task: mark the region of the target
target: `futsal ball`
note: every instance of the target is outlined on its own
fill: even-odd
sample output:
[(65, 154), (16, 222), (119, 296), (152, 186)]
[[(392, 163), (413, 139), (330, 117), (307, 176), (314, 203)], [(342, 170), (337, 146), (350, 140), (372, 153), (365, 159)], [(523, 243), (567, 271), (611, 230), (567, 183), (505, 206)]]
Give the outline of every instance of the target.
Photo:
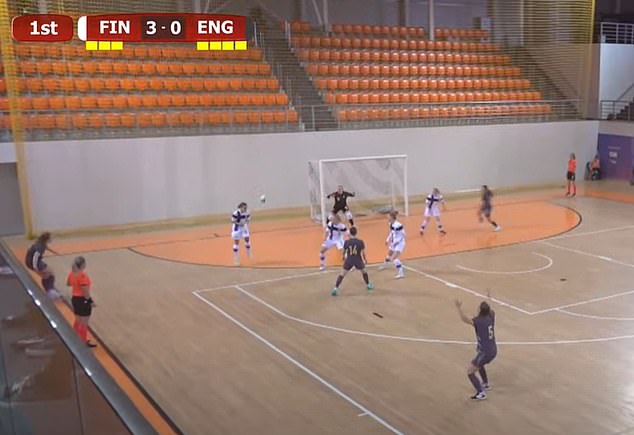
[(266, 201), (266, 195), (262, 194), (259, 199), (262, 204), (264, 204)]

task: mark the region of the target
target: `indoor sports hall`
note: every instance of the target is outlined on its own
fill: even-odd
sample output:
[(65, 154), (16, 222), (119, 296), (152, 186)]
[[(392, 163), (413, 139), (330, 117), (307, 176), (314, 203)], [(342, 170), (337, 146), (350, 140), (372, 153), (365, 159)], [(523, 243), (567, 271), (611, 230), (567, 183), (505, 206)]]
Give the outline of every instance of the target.
[[(634, 10), (626, 1), (578, 0), (265, 0), (120, 2), (0, 0), (0, 201), (0, 434), (477, 434), (634, 434), (634, 390), (629, 379), (634, 322)], [(59, 40), (45, 40), (53, 22), (60, 26)], [(109, 30), (129, 21), (131, 32)]]

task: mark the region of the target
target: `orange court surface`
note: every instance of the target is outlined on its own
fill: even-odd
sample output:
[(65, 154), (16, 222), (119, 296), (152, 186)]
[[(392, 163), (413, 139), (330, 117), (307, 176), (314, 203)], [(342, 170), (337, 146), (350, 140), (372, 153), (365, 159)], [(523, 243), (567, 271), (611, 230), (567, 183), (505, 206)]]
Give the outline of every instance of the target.
[[(233, 266), (228, 211), (227, 223), (147, 231), (110, 232), (106, 235), (55, 235), (47, 259), (61, 283), (75, 255), (85, 255), (97, 305), (91, 324), (96, 335), (179, 429), (185, 434), (478, 434), (634, 434), (634, 377), (630, 375), (634, 329), (634, 189), (624, 184), (602, 182), (581, 187), (576, 198), (564, 198), (560, 188), (496, 195), (492, 217), (504, 228), (499, 233), (477, 220), (478, 197), (449, 198), (442, 219), (448, 235), (439, 235), (432, 220), (424, 236), (418, 234), (423, 206), (417, 203), (402, 221), (408, 236), (404, 255), (405, 279), (394, 280), (394, 268), (378, 271), (386, 251), (387, 222), (385, 216), (360, 217), (355, 224), (367, 248), (374, 291), (368, 294), (358, 273), (348, 274), (336, 298), (329, 295), (341, 263), (340, 253), (330, 250), (327, 271), (318, 271), (322, 228), (305, 217), (275, 219), (257, 210), (252, 215), (253, 258), (246, 258), (241, 245), (242, 267)], [(453, 300), (462, 299), (467, 315), (475, 315), (477, 304), (492, 293), (499, 353), (488, 369), (493, 388), (485, 402), (471, 404), (466, 369), (474, 354), (474, 330), (460, 322)], [(23, 257), (28, 241), (17, 237), (6, 239), (18, 257)], [(158, 417), (150, 418), (162, 433), (173, 433)], [(157, 412), (146, 402), (144, 414)], [(113, 375), (122, 383), (125, 374)]]

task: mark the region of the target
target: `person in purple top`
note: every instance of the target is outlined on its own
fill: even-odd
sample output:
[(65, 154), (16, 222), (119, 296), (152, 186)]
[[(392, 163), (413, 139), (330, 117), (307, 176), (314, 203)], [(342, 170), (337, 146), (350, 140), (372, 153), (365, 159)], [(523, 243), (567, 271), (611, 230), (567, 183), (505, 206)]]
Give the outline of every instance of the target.
[[(493, 361), (497, 354), (497, 348), (495, 336), (495, 313), (486, 301), (480, 303), (478, 315), (472, 319), (469, 319), (462, 310), (462, 302), (456, 299), (455, 303), (461, 320), (475, 328), (477, 341), (476, 356), (471, 362), (467, 372), (470, 381), (476, 390), (476, 394), (470, 398), (476, 400), (483, 400), (487, 398), (486, 391), (490, 389), (488, 378), (485, 366)], [(477, 371), (483, 380), (481, 382), (476, 375)]]

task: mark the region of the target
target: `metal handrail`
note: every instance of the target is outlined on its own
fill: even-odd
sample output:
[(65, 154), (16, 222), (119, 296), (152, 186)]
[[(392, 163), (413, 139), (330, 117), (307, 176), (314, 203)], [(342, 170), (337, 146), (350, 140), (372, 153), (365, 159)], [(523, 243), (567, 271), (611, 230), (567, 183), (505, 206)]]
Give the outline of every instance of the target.
[(634, 82), (632, 82), (632, 84), (619, 96), (615, 99), (616, 101), (632, 99), (630, 98), (632, 97), (628, 97), (628, 95), (633, 89), (634, 91)]
[(28, 294), (33, 300), (34, 304), (42, 313), (50, 324), (52, 328), (64, 343), (69, 351), (117, 415), (132, 434), (158, 434), (155, 430), (141, 414), (129, 398), (96, 359), (90, 350), (79, 339), (64, 317), (57, 309), (51, 300), (44, 296), (43, 292), (37, 290), (38, 286), (30, 275), (17, 260), (4, 241), (0, 240), (0, 254), (5, 260)]
[(611, 120), (634, 121), (634, 110), (631, 109), (632, 105), (634, 104), (632, 100), (600, 100), (600, 109), (599, 118), (603, 120)]
[(600, 22), (600, 28), (601, 42), (604, 43), (633, 44), (634, 44), (634, 24), (626, 23)]

